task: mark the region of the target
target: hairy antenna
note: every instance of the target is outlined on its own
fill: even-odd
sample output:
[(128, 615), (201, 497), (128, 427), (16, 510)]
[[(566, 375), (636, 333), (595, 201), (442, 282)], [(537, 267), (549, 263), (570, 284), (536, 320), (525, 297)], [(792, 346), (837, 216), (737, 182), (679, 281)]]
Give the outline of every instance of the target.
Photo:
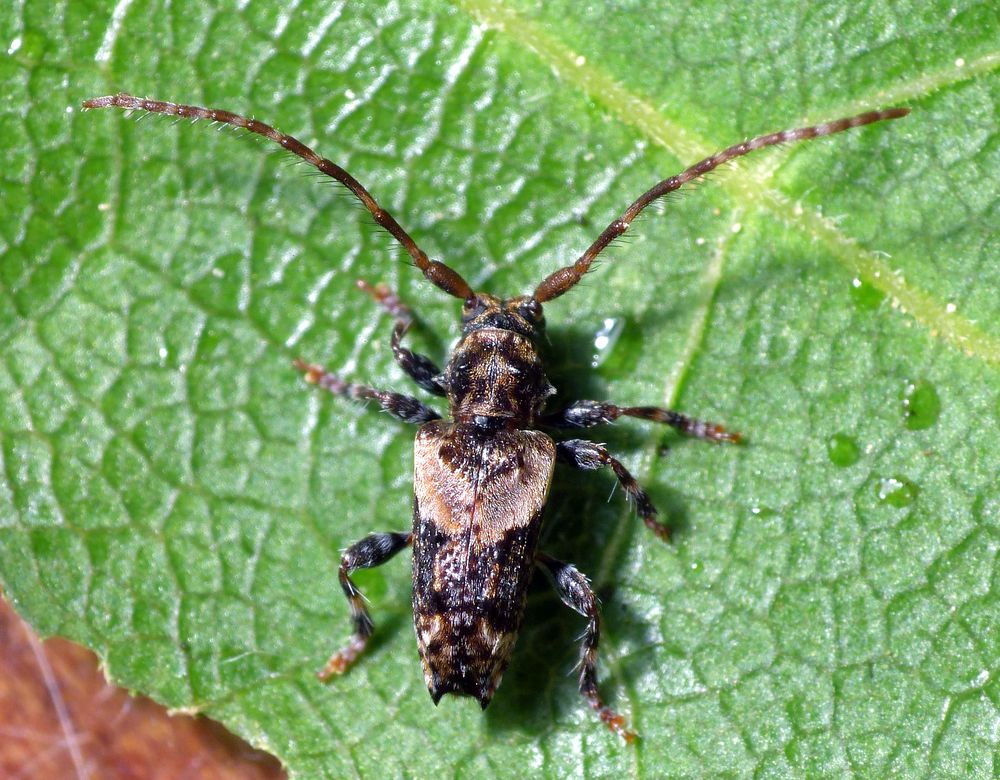
[(371, 214), (377, 224), (389, 232), (403, 247), (426, 278), (450, 295), (466, 300), (474, 299), (474, 295), (468, 284), (459, 274), (443, 263), (430, 260), (392, 215), (381, 207), (369, 192), (349, 173), (328, 159), (322, 158), (310, 148), (292, 136), (281, 133), (265, 123), (226, 111), (136, 97), (125, 93), (93, 98), (83, 102), (83, 109), (94, 109), (115, 107), (127, 110), (141, 110), (197, 120), (203, 119), (241, 128), (275, 142), (343, 185), (352, 192)]
[(574, 264), (557, 270), (542, 281), (532, 295), (541, 304), (560, 296), (577, 284), (600, 253), (617, 238), (623, 235), (638, 215), (653, 202), (693, 180), (736, 158), (769, 146), (821, 137), (876, 122), (904, 117), (911, 111), (907, 108), (891, 108), (884, 110), (870, 111), (856, 116), (816, 125), (764, 135), (737, 144), (704, 159), (679, 174), (661, 181), (634, 201), (618, 219), (612, 222)]

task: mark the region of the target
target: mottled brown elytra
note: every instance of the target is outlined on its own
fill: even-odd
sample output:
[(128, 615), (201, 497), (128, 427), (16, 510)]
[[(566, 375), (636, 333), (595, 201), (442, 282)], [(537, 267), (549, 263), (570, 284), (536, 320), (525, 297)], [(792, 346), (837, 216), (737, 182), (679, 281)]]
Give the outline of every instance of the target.
[(596, 659), (600, 626), (597, 600), (586, 577), (573, 567), (536, 549), (542, 515), (557, 459), (584, 471), (610, 467), (647, 527), (665, 541), (670, 536), (646, 492), (604, 446), (580, 438), (556, 442), (540, 429), (589, 428), (629, 416), (672, 426), (685, 434), (715, 442), (739, 442), (740, 434), (658, 407), (623, 407), (609, 402), (577, 401), (560, 411), (545, 413), (546, 400), (556, 392), (546, 377), (536, 345), (544, 329), (542, 304), (559, 297), (577, 284), (596, 258), (654, 201), (733, 159), (768, 146), (815, 138), (908, 114), (906, 107), (871, 111), (849, 118), (762, 136), (728, 147), (647, 190), (604, 230), (578, 260), (546, 277), (531, 294), (504, 300), (472, 289), (460, 274), (441, 262), (430, 260), (392, 216), (348, 172), (295, 139), (259, 121), (224, 111), (139, 98), (120, 93), (83, 102), (86, 109), (111, 107), (146, 111), (231, 125), (268, 138), (347, 187), (381, 225), (404, 247), (415, 265), (435, 286), (463, 301), (462, 335), (443, 372), (433, 361), (400, 345), (412, 319), (409, 309), (387, 287), (358, 284), (395, 318), (390, 347), (399, 366), (426, 392), (448, 398), (449, 420), (413, 397), (348, 382), (316, 365), (295, 361), (307, 380), (339, 396), (372, 400), (404, 422), (420, 424), (415, 441), (414, 505), (412, 531), (371, 534), (344, 551), (338, 576), (350, 606), (355, 631), (347, 644), (332, 656), (318, 675), (322, 680), (345, 671), (364, 649), (374, 629), (362, 596), (349, 576), (357, 569), (380, 565), (408, 546), (413, 545), (413, 609), (418, 648), (430, 694), (436, 704), (446, 692), (472, 696), (485, 708), (493, 697), (509, 659), (521, 623), (527, 586), (537, 564), (550, 574), (562, 602), (588, 619), (581, 650), (579, 689), (607, 726), (628, 741), (636, 739), (625, 718), (604, 704), (597, 687)]

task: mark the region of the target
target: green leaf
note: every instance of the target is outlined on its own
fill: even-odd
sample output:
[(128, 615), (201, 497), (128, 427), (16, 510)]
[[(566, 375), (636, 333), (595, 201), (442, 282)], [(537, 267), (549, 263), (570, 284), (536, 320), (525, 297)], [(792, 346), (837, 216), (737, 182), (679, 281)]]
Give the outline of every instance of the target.
[[(1000, 174), (1000, 17), (994, 3), (704, 3), (657, 9), (645, 3), (510, 2), (299, 4), (243, 3), (8, 4), (0, 14), (0, 138), (4, 138), (0, 244), (0, 584), (40, 632), (68, 636), (99, 652), (112, 679), (181, 710), (203, 712), (280, 757), (295, 777), (887, 777), (993, 777), (1000, 752), (997, 550), (1000, 545), (1000, 246), (996, 240)], [(301, 355), (353, 379), (410, 391), (389, 352), (389, 321), (353, 285), (358, 277), (395, 286), (422, 318), (411, 343), (441, 360), (457, 333), (458, 304), (432, 289), (338, 188), (300, 174), (266, 145), (196, 126), (78, 110), (82, 99), (118, 90), (248, 112), (314, 145), (361, 179), (429, 252), (490, 292), (517, 295), (578, 254), (639, 192), (704, 155), (751, 135), (898, 103), (913, 107), (910, 118), (751, 157), (643, 219), (583, 286), (549, 305), (553, 380), (571, 396), (672, 406), (745, 432), (748, 447), (710, 447), (634, 421), (592, 433), (619, 453), (678, 530), (670, 547), (645, 532), (606, 475), (557, 474), (542, 544), (592, 577), (603, 599), (602, 690), (644, 737), (635, 748), (620, 743), (586, 710), (571, 677), (582, 620), (537, 582), (510, 670), (490, 710), (448, 696), (436, 710), (426, 695), (409, 622), (409, 573), (403, 560), (357, 575), (378, 624), (375, 646), (350, 674), (321, 686), (313, 674), (350, 631), (336, 578), (339, 550), (369, 531), (406, 528), (411, 511), (412, 429), (304, 385), (290, 360)], [(608, 318), (621, 337), (603, 351), (593, 345)]]

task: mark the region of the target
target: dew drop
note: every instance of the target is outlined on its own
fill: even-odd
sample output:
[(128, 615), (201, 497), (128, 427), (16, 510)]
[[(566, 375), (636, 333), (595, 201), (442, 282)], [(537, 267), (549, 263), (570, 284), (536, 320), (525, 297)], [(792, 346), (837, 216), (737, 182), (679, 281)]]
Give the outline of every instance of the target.
[(878, 309), (884, 300), (886, 295), (869, 283), (865, 282), (858, 278), (853, 278), (850, 292), (850, 296), (856, 307), (859, 309), (868, 311)]
[(887, 477), (876, 481), (876, 494), (879, 500), (894, 507), (900, 508), (908, 506), (914, 501), (919, 490), (913, 483), (902, 477)]
[(624, 327), (624, 320), (620, 318), (605, 318), (595, 334), (593, 340), (593, 350), (591, 366), (596, 369), (605, 362), (619, 339)]
[(839, 467), (847, 467), (856, 463), (860, 456), (860, 452), (857, 442), (851, 437), (843, 433), (836, 433), (827, 440), (827, 453), (830, 460), (833, 464)]
[(911, 430), (922, 430), (932, 427), (937, 421), (940, 415), (941, 405), (940, 398), (934, 386), (925, 380), (914, 382), (907, 382), (902, 395), (902, 400), (906, 427)]

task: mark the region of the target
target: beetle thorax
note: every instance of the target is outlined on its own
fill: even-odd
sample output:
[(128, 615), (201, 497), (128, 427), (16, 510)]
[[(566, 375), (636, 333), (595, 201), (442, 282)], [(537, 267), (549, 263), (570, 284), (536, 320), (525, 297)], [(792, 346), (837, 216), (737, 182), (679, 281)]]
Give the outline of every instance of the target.
[(529, 338), (510, 330), (486, 327), (467, 333), (457, 346), (445, 371), (451, 415), (456, 421), (488, 427), (527, 428), (532, 426), (545, 400), (555, 392), (544, 373), (536, 347)]

